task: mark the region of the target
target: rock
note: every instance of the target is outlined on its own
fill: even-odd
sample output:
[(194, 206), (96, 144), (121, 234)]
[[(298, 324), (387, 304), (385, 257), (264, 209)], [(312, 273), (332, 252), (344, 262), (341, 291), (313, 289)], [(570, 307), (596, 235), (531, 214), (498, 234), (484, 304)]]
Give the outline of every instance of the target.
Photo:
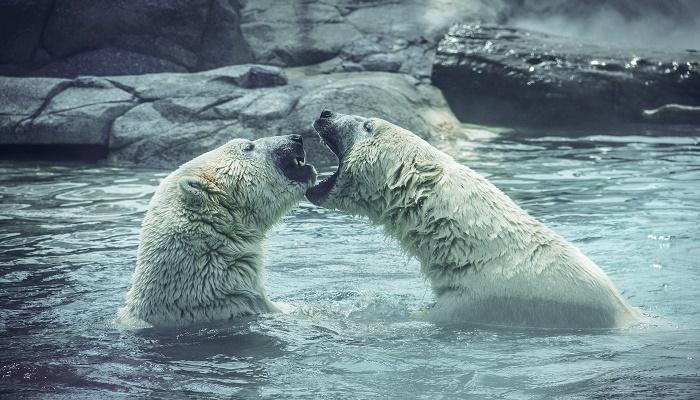
[(30, 79), (14, 78), (0, 78), (0, 129), (0, 133), (5, 138), (16, 125), (23, 120), (30, 119), (41, 113), (51, 99), (71, 84), (70, 80), (47, 78), (34, 78)]
[(257, 120), (263, 123), (272, 119), (277, 119), (286, 117), (291, 111), (296, 104), (301, 93), (301, 88), (294, 86), (288, 90), (284, 91), (275, 90), (265, 91), (251, 101), (241, 109), (239, 115), (242, 120), (249, 123), (253, 120)]
[(642, 110), (655, 108), (670, 103), (700, 106), (700, 55), (690, 52), (667, 52), (648, 50), (632, 50), (581, 43), (573, 39), (499, 26), (455, 25), (440, 43), (433, 68), (432, 82), (441, 89), (460, 120), (477, 123), (550, 127), (608, 127), (615, 124), (642, 122)]
[(240, 27), (240, 6), (237, 0), (212, 0), (209, 7), (208, 18), (201, 36), (197, 53), (198, 55), (196, 68), (189, 70), (202, 71), (228, 65), (248, 63), (253, 61), (252, 53), (248, 43), (242, 35)]
[(346, 23), (336, 7), (331, 4), (305, 1), (297, 2), (282, 2), (271, 0), (248, 1), (242, 11), (241, 29), (257, 62), (282, 66), (296, 66), (314, 64), (327, 60), (336, 56), (344, 45), (361, 35), (352, 25)]
[(253, 66), (244, 73), (234, 78), (234, 82), (239, 86), (245, 88), (258, 88), (275, 86), (286, 85), (287, 81), (286, 76), (278, 69), (269, 67)]
[(54, 1), (50, 0), (17, 0), (0, 2), (0, 39), (0, 64), (9, 64), (30, 63), (39, 47), (44, 23)]
[[(68, 77), (75, 76), (77, 72), (101, 76), (122, 74), (126, 71), (131, 74), (140, 74), (164, 71), (187, 72), (187, 67), (162, 59), (117, 48), (108, 47), (90, 51), (86, 51), (66, 58), (53, 61), (32, 72), (40, 76), (57, 76)], [(129, 65), (126, 70), (124, 65)]]
[(345, 72), (359, 72), (364, 70), (364, 68), (360, 64), (352, 62), (343, 62), (342, 65), (342, 70)]
[(339, 74), (305, 77), (301, 82), (306, 89), (304, 94), (300, 97), (291, 119), (293, 123), (299, 122), (301, 125), (292, 129), (308, 131), (311, 123), (323, 109), (329, 108), (345, 114), (354, 114), (384, 118), (414, 132), (424, 138), (430, 138), (431, 132), (429, 125), (421, 115), (421, 107), (427, 107), (438, 102), (440, 97), (438, 93), (432, 93), (433, 98), (417, 90), (418, 81), (405, 75), (366, 72), (364, 73)]
[(152, 74), (145, 75), (123, 76), (118, 79), (111, 77), (106, 78), (116, 85), (130, 92), (143, 100), (152, 100), (173, 97), (211, 97), (224, 98), (237, 88), (258, 88), (272, 86), (285, 85), (287, 81), (284, 71), (279, 67), (248, 64), (224, 67), (194, 74), (178, 73), (161, 73), (156, 76)]
[(364, 69), (370, 71), (375, 71), (394, 72), (398, 71), (401, 67), (402, 63), (398, 56), (394, 54), (374, 54), (369, 56), (368, 56), (361, 61), (361, 64)]
[(320, 73), (356, 71), (344, 67), (345, 62), (364, 64), (371, 70), (407, 73), (425, 80), (429, 78), (432, 58), (438, 40), (455, 21), (495, 18), (497, 7), (457, 0), (409, 0), (398, 2), (390, 0), (366, 1), (331, 0), (320, 2), (300, 0), (284, 2), (272, 0), (167, 0), (151, 0), (135, 3), (124, 0), (79, 0), (71, 1), (31, 0), (27, 2), (13, 1), (1, 3), (0, 29), (9, 40), (0, 41), (0, 74), (23, 76), (32, 75), (70, 77), (81, 75), (127, 75), (160, 72), (200, 71), (222, 66), (254, 62), (289, 67), (325, 64), (318, 69)]
[(407, 75), (377, 72), (336, 73), (310, 76), (296, 75), (288, 79), (280, 68), (258, 65), (239, 65), (197, 73), (167, 73), (132, 76), (82, 77), (71, 80), (39, 78), (0, 78), (0, 145), (43, 146), (66, 146), (89, 145), (102, 149), (112, 164), (130, 163), (160, 167), (172, 167), (236, 137), (255, 139), (265, 135), (304, 134), (310, 160), (319, 165), (334, 162), (335, 158), (317, 139), (310, 125), (323, 109), (332, 108), (341, 112), (381, 117), (405, 127), (428, 139), (458, 133), (460, 126), (438, 90)]
[(8, 142), (18, 144), (46, 145), (53, 144), (71, 144), (107, 146), (112, 122), (135, 104), (135, 98), (128, 93), (115, 87), (107, 81), (96, 79), (78, 79), (64, 86), (59, 93), (49, 98), (47, 102), (35, 116), (22, 120), (14, 130), (14, 134)]
[(330, 0), (322, 2), (307, 1), (281, 2), (273, 0), (246, 1), (241, 11), (241, 29), (257, 62), (287, 67), (306, 66), (324, 63), (323, 67), (313, 69), (313, 73), (329, 73), (359, 71), (355, 64), (362, 64), (363, 69), (406, 73), (418, 78), (428, 79), (432, 65), (431, 60), (438, 40), (453, 23), (472, 18), (495, 18), (498, 11), (495, 7), (485, 6), (479, 2), (467, 2), (456, 0), (427, 1), (423, 0), (389, 1), (360, 1)]
[[(320, 166), (334, 162), (334, 157), (325, 147), (321, 146), (310, 125), (323, 108), (330, 107), (342, 111), (378, 116), (394, 121), (430, 139), (432, 131), (448, 132), (448, 127), (458, 127), (457, 123), (439, 92), (403, 75), (379, 73), (345, 73), (289, 78), (289, 84), (264, 88), (247, 88), (231, 85), (225, 90), (217, 91), (201, 88), (223, 80), (209, 78), (222, 74), (225, 69), (190, 75), (176, 80), (175, 74), (166, 80), (170, 97), (161, 98), (135, 107), (115, 121), (110, 144), (110, 160), (117, 163), (125, 161), (154, 166), (171, 166), (189, 159), (234, 137), (255, 138), (272, 135), (303, 134), (310, 160)], [(133, 85), (133, 91), (140, 94), (157, 93), (149, 86), (155, 83), (156, 75), (151, 82), (148, 75), (141, 77), (113, 77), (109, 79), (123, 85)], [(192, 85), (196, 79), (201, 79), (201, 85)], [(193, 90), (186, 96), (186, 90)]]
[(679, 46), (698, 42), (697, 26), (700, 19), (700, 6), (687, 0), (595, 0), (583, 2), (574, 0), (430, 0), (326, 0), (322, 2), (307, 0), (282, 1), (270, 0), (149, 0), (134, 3), (124, 0), (80, 0), (66, 1), (44, 0), (0, 1), (0, 74), (22, 76), (126, 75), (159, 72), (201, 71), (223, 66), (254, 62), (285, 67), (320, 65), (318, 73), (351, 72), (358, 68), (346, 68), (347, 63), (364, 64), (366, 69), (406, 73), (425, 81), (429, 80), (437, 42), (453, 23), (502, 22), (595, 40), (630, 37), (640, 44), (670, 45)]
[(647, 120), (660, 123), (683, 124), (700, 124), (700, 107), (696, 106), (695, 107), (676, 104), (668, 104), (656, 109), (648, 110), (644, 110), (642, 116)]
[[(239, 8), (237, 0), (149, 0), (136, 3), (124, 0), (34, 1), (29, 2), (11, 1), (0, 4), (0, 29), (9, 31), (0, 45), (0, 72), (20, 75), (39, 74), (46, 76), (74, 77), (83, 74), (134, 74), (169, 71), (196, 71), (225, 65), (251, 62), (251, 52), (240, 31)], [(40, 50), (49, 55), (51, 60), (43, 60), (33, 57)]]

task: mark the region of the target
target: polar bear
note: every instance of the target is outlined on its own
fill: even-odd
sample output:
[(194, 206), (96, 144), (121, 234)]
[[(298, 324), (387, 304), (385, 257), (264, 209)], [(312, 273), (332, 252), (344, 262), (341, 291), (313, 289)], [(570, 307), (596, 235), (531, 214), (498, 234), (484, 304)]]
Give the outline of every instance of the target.
[(303, 198), (305, 191), (315, 182), (316, 172), (312, 165), (305, 165), (305, 155), (301, 135), (290, 135), (255, 140), (235, 139), (184, 164), (161, 182), (151, 201), (141, 230), (136, 267), (124, 307), (120, 312), (121, 319), (137, 326), (142, 320), (151, 325), (180, 325), (233, 318), (239, 315), (279, 311), (279, 307), (267, 298), (263, 285), (263, 244), (266, 233), (277, 221)]
[(501, 191), (479, 174), (455, 161), (414, 134), (384, 120), (336, 113), (326, 110), (313, 124), (321, 139), (339, 159), (338, 171), (307, 191), (306, 196), (314, 204), (369, 218), (372, 222), (384, 226), (386, 232), (397, 240), (406, 252), (420, 261), (422, 273), (429, 281), (437, 300), (429, 315), (435, 320), (446, 322), (469, 322), (498, 325), (555, 328), (607, 328), (627, 325), (639, 317), (638, 311), (628, 305), (602, 270), (573, 245), (530, 216)]

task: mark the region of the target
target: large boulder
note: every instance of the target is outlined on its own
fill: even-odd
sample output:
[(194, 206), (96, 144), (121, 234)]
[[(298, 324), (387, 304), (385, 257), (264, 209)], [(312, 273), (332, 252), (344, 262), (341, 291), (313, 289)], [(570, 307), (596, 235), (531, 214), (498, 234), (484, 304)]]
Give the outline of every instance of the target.
[(130, 94), (116, 87), (106, 80), (88, 77), (76, 79), (49, 100), (36, 116), (23, 120), (16, 126), (13, 138), (15, 143), (66, 144), (93, 145), (104, 146), (108, 144), (112, 122), (118, 117), (134, 106), (137, 99)]
[(80, 77), (72, 80), (40, 78), (0, 78), (0, 146), (12, 146), (16, 149), (32, 147), (50, 148), (61, 145), (63, 151), (72, 146), (95, 146), (113, 162), (165, 167), (175, 166), (233, 138), (250, 138), (297, 133), (304, 135), (310, 160), (320, 165), (335, 161), (333, 155), (319, 143), (310, 125), (323, 109), (331, 108), (340, 112), (382, 117), (407, 128), (428, 139), (461, 132), (461, 127), (438, 90), (408, 75), (377, 72), (342, 73), (308, 76), (296, 74), (289, 78), (279, 67), (256, 65), (238, 65), (197, 73), (165, 73), (128, 76)]
[(500, 26), (455, 25), (440, 43), (433, 68), (432, 82), (441, 89), (458, 117), (462, 120), (477, 123), (544, 126), (599, 127), (643, 121), (642, 111), (670, 104), (700, 106), (700, 56), (696, 51), (674, 52), (647, 50), (632, 50), (608, 46), (586, 44), (573, 39)]
[(55, 0), (1, 0), (0, 5), (0, 65), (7, 64), (30, 63), (35, 56), (35, 52), (40, 46), (40, 42), (45, 22)]
[(287, 84), (248, 88), (234, 85), (235, 80), (224, 69), (198, 74), (167, 74), (166, 79), (161, 76), (115, 77), (109, 79), (146, 101), (114, 120), (109, 147), (110, 159), (114, 162), (133, 162), (142, 165), (169, 166), (178, 164), (235, 137), (254, 139), (272, 135), (303, 134), (310, 159), (319, 166), (334, 162), (334, 156), (319, 142), (310, 124), (325, 107), (343, 112), (382, 117), (408, 128), (426, 138), (434, 134), (451, 135), (461, 127), (450, 111), (439, 91), (408, 76), (376, 72), (344, 73), (290, 78)]
[(135, 2), (123, 0), (96, 0), (44, 1), (33, 0), (29, 2), (19, 1), (0, 1), (0, 29), (3, 39), (0, 43), (0, 74), (74, 77), (83, 74), (105, 75), (114, 74), (130, 74), (167, 71), (197, 71), (225, 65), (245, 63), (252, 60), (248, 46), (241, 36), (239, 20), (239, 5), (237, 0), (150, 0)]
[(72, 84), (71, 80), (47, 78), (34, 78), (30, 79), (16, 78), (0, 78), (0, 144), (9, 144), (20, 143), (28, 141), (16, 136), (16, 128), (21, 124), (30, 121), (41, 113), (55, 96)]

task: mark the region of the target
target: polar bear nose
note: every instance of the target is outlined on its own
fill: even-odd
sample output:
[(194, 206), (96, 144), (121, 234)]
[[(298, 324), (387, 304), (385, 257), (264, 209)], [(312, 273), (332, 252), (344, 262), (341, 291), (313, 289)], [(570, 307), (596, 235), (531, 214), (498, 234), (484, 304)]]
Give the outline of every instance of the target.
[(333, 112), (329, 110), (323, 110), (320, 116), (320, 118), (331, 118), (333, 114)]
[(293, 135), (289, 135), (290, 139), (295, 142), (297, 142), (301, 144), (303, 144), (303, 140), (301, 135), (295, 134), (291, 134)]

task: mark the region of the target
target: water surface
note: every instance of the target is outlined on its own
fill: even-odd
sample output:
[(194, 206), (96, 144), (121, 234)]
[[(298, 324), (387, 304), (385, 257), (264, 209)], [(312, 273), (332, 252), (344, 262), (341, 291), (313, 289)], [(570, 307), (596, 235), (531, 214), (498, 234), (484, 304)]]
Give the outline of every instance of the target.
[(532, 214), (580, 247), (608, 273), (626, 298), (651, 317), (651, 322), (630, 329), (598, 332), (512, 329), (462, 325), (436, 326), (421, 318), (434, 299), (414, 260), (407, 259), (392, 240), (385, 239), (380, 228), (354, 218), (304, 203), (272, 231), (267, 252), (267, 288), (271, 298), (298, 306), (296, 313), (243, 318), (232, 322), (174, 330), (128, 330), (113, 323), (116, 311), (123, 303), (134, 266), (140, 223), (154, 189), (167, 172), (146, 169), (2, 162), (0, 170), (0, 397), (121, 398), (183, 397), (208, 398), (422, 398), (427, 399), (480, 398), (696, 398), (700, 392), (700, 244), (700, 152), (698, 136), (659, 137), (643, 136), (530, 137), (505, 133), (485, 141), (457, 140), (451, 148), (459, 160), (485, 175)]

